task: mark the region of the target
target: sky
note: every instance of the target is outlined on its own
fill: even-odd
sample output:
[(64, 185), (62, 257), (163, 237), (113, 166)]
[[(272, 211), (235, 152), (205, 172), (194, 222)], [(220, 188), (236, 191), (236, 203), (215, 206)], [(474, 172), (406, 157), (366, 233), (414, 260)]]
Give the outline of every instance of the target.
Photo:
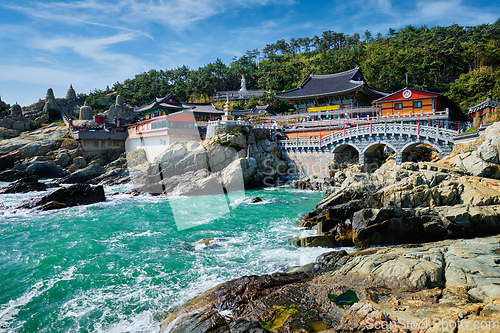
[(49, 87), (53, 89), (56, 98), (64, 97), (71, 83), (77, 93), (88, 93), (95, 89), (102, 89), (151, 69), (170, 69), (185, 65), (194, 69), (220, 59), (228, 65), (234, 57), (241, 57), (247, 50), (260, 49), (280, 39), (320, 36), (323, 31), (330, 30), (347, 34), (359, 33), (362, 37), (367, 29), (375, 36), (378, 31), (385, 36), (390, 28), (398, 29), (408, 25), (445, 26), (456, 24), (467, 26), (495, 22), (500, 16), (500, 1), (424, 0), (407, 1), (385, 0), (334, 0), (328, 1), (294, 0), (79, 0), (54, 1), (0, 0), (0, 99), (9, 104), (28, 105), (44, 98)]

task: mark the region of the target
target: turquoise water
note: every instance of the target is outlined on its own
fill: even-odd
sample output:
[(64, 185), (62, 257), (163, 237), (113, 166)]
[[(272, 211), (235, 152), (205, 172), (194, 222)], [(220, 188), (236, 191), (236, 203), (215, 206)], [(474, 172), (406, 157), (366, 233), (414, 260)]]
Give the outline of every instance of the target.
[[(310, 263), (319, 255), (330, 250), (322, 248), (296, 248), (289, 243), (289, 238), (310, 235), (314, 231), (301, 231), (294, 222), (300, 215), (313, 209), (323, 196), (319, 193), (281, 189), (240, 192), (229, 200), (220, 196), (174, 199), (171, 210), (169, 199), (162, 197), (119, 195), (109, 196), (106, 202), (47, 212), (32, 212), (10, 208), (23, 200), (39, 193), (0, 195), (0, 201), (9, 208), (0, 211), (0, 332), (158, 332), (161, 318), (165, 313), (202, 292), (222, 282), (245, 275), (262, 274), (282, 271), (288, 267)], [(265, 201), (252, 205), (245, 201), (257, 195)], [(125, 188), (106, 188), (107, 195)], [(213, 239), (205, 244), (197, 241), (209, 238)]]

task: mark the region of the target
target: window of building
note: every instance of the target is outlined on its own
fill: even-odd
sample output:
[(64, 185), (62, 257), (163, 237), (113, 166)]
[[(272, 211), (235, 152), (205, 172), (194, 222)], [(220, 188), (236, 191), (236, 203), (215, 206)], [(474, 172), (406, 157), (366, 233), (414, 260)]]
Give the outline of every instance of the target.
[(401, 103), (395, 103), (395, 110), (402, 110), (403, 108), (403, 104)]
[(417, 101), (413, 102), (413, 108), (422, 108), (422, 102), (420, 101)]

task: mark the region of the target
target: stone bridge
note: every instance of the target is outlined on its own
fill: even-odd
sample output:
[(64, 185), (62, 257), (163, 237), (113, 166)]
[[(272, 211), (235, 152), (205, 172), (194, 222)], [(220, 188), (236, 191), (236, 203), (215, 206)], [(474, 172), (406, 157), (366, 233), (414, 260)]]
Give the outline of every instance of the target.
[(279, 140), (279, 146), (283, 153), (289, 160), (293, 161), (298, 169), (297, 172), (311, 176), (328, 177), (328, 162), (334, 154), (342, 154), (348, 149), (355, 149), (358, 153), (360, 165), (373, 163), (376, 149), (382, 146), (386, 146), (392, 149), (396, 155), (396, 163), (400, 164), (407, 159), (412, 149), (419, 144), (427, 144), (435, 148), (439, 153), (440, 159), (452, 153), (454, 141), (457, 131), (443, 128), (401, 123), (394, 123), (390, 124), (375, 124), (350, 128), (316, 139)]

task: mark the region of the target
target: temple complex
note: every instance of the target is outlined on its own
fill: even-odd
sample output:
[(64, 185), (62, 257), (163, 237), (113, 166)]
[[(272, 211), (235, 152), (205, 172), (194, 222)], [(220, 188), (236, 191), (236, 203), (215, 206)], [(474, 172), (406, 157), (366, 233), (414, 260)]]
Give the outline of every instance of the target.
[(143, 107), (135, 108), (134, 112), (139, 115), (142, 119), (146, 120), (158, 117), (169, 115), (169, 114), (185, 110), (190, 110), (197, 121), (207, 121), (211, 119), (218, 119), (222, 116), (224, 112), (218, 109), (211, 103), (181, 103), (171, 94), (170, 94), (162, 98), (157, 98)]
[(334, 74), (324, 75), (316, 75), (312, 74), (297, 88), (282, 92), (278, 92), (274, 94), (276, 98), (287, 101), (293, 104), (298, 114), (299, 113), (315, 112), (315, 115), (328, 115), (328, 118), (344, 118), (346, 111), (350, 113), (352, 118), (352, 114), (371, 114), (371, 102), (389, 94), (369, 87), (365, 80), (359, 67), (357, 67), (351, 70)]
[(133, 124), (128, 127), (129, 149), (132, 151), (142, 148), (146, 151), (148, 161), (151, 162), (165, 150), (167, 146), (175, 142), (192, 141), (199, 141), (200, 137), (199, 131), (196, 124), (196, 120), (191, 111), (184, 110), (146, 119)]
[[(397, 117), (426, 116), (434, 116), (437, 114), (453, 109), (453, 102), (440, 93), (408, 87), (407, 87), (379, 99), (373, 102), (378, 115), (381, 117)], [(447, 114), (448, 118), (451, 114)]]

